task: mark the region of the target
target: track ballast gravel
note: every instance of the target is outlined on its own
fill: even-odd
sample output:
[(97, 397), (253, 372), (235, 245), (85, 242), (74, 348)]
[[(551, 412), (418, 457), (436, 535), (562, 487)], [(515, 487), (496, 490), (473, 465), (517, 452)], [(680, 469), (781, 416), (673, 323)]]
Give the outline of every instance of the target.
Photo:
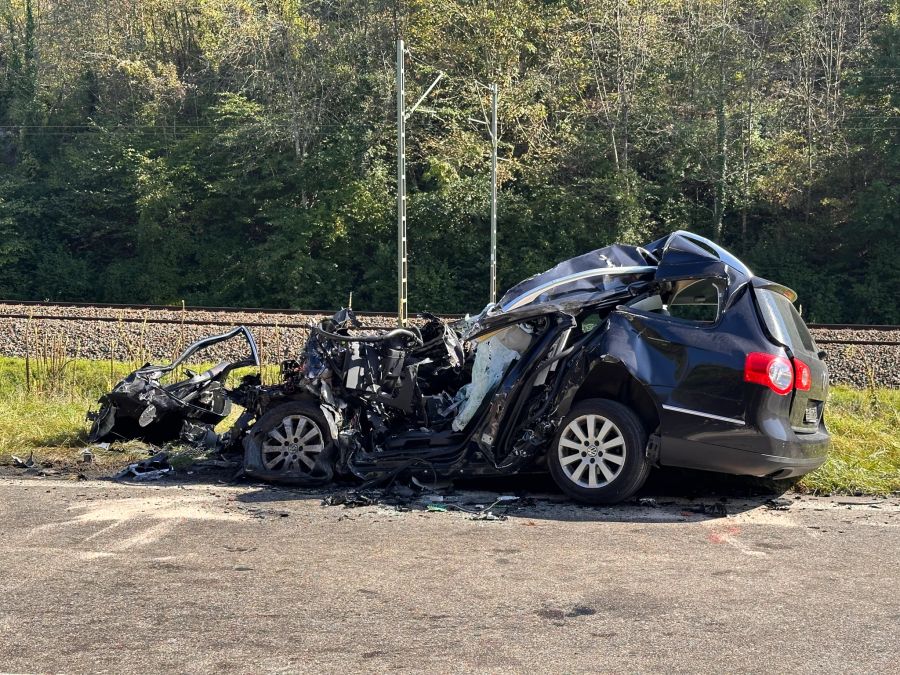
[[(1, 314), (20, 314), (29, 318), (0, 317), (0, 354), (13, 357), (64, 355), (71, 358), (141, 362), (164, 362), (172, 359), (186, 346), (197, 339), (226, 332), (230, 326), (250, 324), (264, 363), (275, 364), (284, 359), (297, 357), (309, 334), (308, 325), (322, 320), (326, 314), (269, 313), (165, 309), (125, 309), (102, 307), (85, 307), (11, 304), (0, 304)], [(876, 386), (900, 388), (900, 346), (846, 344), (823, 344), (832, 382), (859, 387)], [(900, 342), (900, 332), (880, 330), (843, 329), (812, 329), (814, 339), (821, 341), (853, 341)], [(243, 355), (241, 340), (233, 340), (205, 351), (203, 360), (210, 361)], [(390, 315), (360, 317), (365, 325), (387, 327), (395, 326), (395, 317)]]

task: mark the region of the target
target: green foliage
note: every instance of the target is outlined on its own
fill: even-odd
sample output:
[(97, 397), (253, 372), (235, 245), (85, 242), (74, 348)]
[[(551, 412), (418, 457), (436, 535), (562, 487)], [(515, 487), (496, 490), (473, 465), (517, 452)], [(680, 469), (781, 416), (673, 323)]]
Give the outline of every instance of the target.
[(440, 70), (447, 75), (407, 123), (411, 308), (477, 312), (488, 299), (489, 143), (483, 120), (490, 98), (478, 82), (500, 84), (499, 267), (501, 288), (576, 254), (616, 241), (642, 243), (679, 227), (714, 236), (747, 260), (757, 273), (797, 288), (808, 320), (900, 323), (900, 269), (893, 260), (900, 243), (897, 122), (900, 112), (897, 0), (806, 2), (611, 2), (352, 0), (306, 4), (244, 0), (35, 3), (31, 0), (0, 0), (0, 297), (327, 308), (345, 304), (352, 290), (356, 307), (388, 311), (396, 306), (393, 44), (398, 29), (409, 43), (407, 98), (410, 105)]

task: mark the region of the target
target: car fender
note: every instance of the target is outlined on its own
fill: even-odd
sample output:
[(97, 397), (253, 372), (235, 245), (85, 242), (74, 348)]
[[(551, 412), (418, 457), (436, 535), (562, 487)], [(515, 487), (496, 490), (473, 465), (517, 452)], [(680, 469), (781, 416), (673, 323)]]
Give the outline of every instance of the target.
[(332, 438), (336, 440), (339, 436), (339, 423), (341, 420), (341, 415), (338, 409), (326, 403), (321, 403), (319, 406), (328, 425)]
[[(608, 317), (604, 327), (599, 328), (597, 336), (569, 359), (565, 373), (561, 374), (562, 379), (555, 415), (558, 419), (565, 417), (576, 402), (585, 398), (596, 397), (608, 398), (628, 404), (636, 405), (634, 399), (639, 399), (638, 412), (648, 427), (648, 433), (652, 433), (658, 425), (661, 413), (661, 403), (651, 387), (653, 362), (651, 351), (647, 349), (642, 335), (623, 313), (614, 311)], [(618, 371), (615, 382), (601, 375)]]

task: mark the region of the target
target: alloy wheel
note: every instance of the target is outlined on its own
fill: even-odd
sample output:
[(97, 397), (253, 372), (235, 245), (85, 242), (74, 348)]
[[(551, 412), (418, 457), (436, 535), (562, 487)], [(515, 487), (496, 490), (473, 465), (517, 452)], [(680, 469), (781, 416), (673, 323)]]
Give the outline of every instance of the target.
[(280, 423), (266, 434), (262, 444), (262, 463), (265, 469), (272, 471), (308, 473), (312, 471), (319, 454), (324, 450), (324, 442), (321, 430), (315, 421), (301, 414), (285, 416)]
[(612, 421), (601, 415), (595, 414), (585, 414), (570, 421), (561, 434), (558, 446), (558, 460), (566, 477), (578, 486), (586, 488), (597, 488), (606, 486), (615, 480), (622, 471), (626, 455), (626, 444), (622, 432)]

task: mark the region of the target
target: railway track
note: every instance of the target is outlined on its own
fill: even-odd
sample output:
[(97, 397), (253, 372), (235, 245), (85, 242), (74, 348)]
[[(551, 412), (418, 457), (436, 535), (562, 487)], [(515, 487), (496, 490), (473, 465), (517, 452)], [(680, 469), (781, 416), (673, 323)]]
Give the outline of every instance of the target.
[[(230, 307), (167, 306), (163, 305), (0, 301), (0, 355), (16, 357), (63, 352), (70, 357), (97, 360), (168, 360), (186, 344), (238, 324), (251, 327), (266, 363), (276, 363), (285, 358), (292, 358), (304, 348), (310, 324), (332, 314), (334, 310), (314, 310)], [(816, 342), (826, 350), (832, 382), (860, 387), (875, 385), (900, 389), (900, 325), (810, 324)], [(357, 312), (366, 324), (385, 327), (395, 325), (395, 317), (389, 313)], [(209, 356), (210, 360), (229, 356), (227, 344)], [(461, 318), (457, 315), (443, 314), (448, 319)]]
[[(143, 318), (127, 317), (79, 316), (52, 314), (43, 314), (7, 313), (0, 311), (0, 319), (19, 319), (40, 321), (40, 320), (109, 322), (113, 323), (122, 322), (128, 323), (167, 324), (234, 326), (235, 321), (226, 321), (198, 319), (176, 319), (147, 317)], [(241, 324), (250, 327), (295, 328), (307, 328), (309, 324), (303, 323), (265, 322), (242, 321)]]
[[(242, 320), (241, 324), (251, 327), (308, 329), (310, 316), (329, 316), (334, 310), (277, 309), (268, 308), (181, 306), (138, 304), (87, 303), (34, 301), (0, 301), (0, 319), (75, 321), (113, 322), (159, 324), (178, 324), (200, 326), (234, 326), (235, 320), (211, 318), (191, 318), (187, 315), (196, 313), (230, 315), (284, 316), (305, 317), (306, 321), (280, 321)], [(900, 336), (900, 325), (838, 324), (810, 323), (809, 328), (815, 331), (873, 331)], [(820, 344), (842, 344), (900, 346), (900, 339), (884, 339), (834, 338), (822, 337), (815, 340)], [(81, 309), (110, 312), (109, 315), (66, 314), (65, 309)], [(357, 311), (357, 315), (363, 317), (385, 317), (386, 313)], [(22, 311), (22, 307), (61, 310), (51, 313)], [(152, 312), (167, 312), (179, 315), (163, 318), (151, 316)], [(142, 312), (143, 316), (124, 316), (125, 311)], [(448, 319), (462, 318), (462, 314), (441, 314)], [(16, 307), (18, 311), (7, 311), (6, 307)]]
[[(71, 308), (94, 309), (115, 311), (130, 310), (166, 311), (173, 312), (203, 312), (233, 314), (288, 315), (322, 315), (329, 316), (334, 313), (337, 309), (277, 309), (273, 308), (197, 306), (185, 305), (122, 304), (110, 303), (92, 303), (37, 301), (24, 301), (6, 300), (0, 302), (0, 317), (4, 316), (2, 308), (8, 306)], [(354, 310), (358, 316), (383, 316), (390, 313), (382, 312), (360, 311)], [(440, 313), (440, 316), (447, 318), (462, 318), (465, 314), (452, 314)]]

